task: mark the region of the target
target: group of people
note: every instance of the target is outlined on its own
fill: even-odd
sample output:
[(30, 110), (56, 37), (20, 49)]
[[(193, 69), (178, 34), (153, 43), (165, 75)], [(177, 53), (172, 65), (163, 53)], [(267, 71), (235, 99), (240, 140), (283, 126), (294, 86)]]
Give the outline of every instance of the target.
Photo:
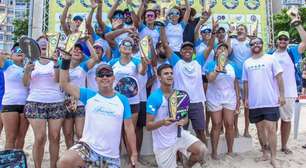
[[(177, 163), (181, 162), (186, 167), (191, 167), (197, 163), (203, 164), (204, 155), (208, 154), (206, 137), (210, 136), (212, 146), (211, 159), (220, 159), (217, 152), (220, 134), (224, 129), (227, 146), (228, 155), (234, 157), (233, 146), (235, 137), (239, 137), (238, 122), (240, 107), (244, 106), (245, 127), (243, 136), (250, 137), (249, 122), (256, 124), (258, 137), (263, 155), (260, 160), (271, 160), (272, 167), (277, 167), (276, 158), (277, 121), (281, 120), (281, 151), (287, 154), (293, 153), (287, 145), (290, 133), (292, 116), (297, 95), (296, 70), (302, 54), (306, 49), (306, 33), (301, 24), (294, 25), (301, 38), (301, 44), (289, 45), (290, 35), (285, 31), (279, 32), (276, 38), (276, 49), (265, 55), (263, 40), (259, 37), (249, 35), (246, 25), (232, 26), (227, 30), (212, 19), (212, 24), (206, 24), (212, 15), (210, 11), (201, 11), (200, 17), (196, 17), (196, 10), (190, 7), (187, 0), (184, 5), (171, 7), (164, 13), (156, 3), (143, 0), (137, 12), (130, 1), (126, 1), (127, 9), (119, 10), (120, 1), (115, 1), (108, 15), (110, 26), (102, 18), (103, 0), (92, 1), (91, 10), (86, 19), (86, 37), (77, 41), (71, 51), (67, 52), (58, 49), (54, 54), (52, 60), (46, 58), (48, 46), (48, 36), (41, 36), (36, 40), (40, 48), (41, 55), (37, 61), (25, 63), (25, 55), (17, 42), (13, 47), (10, 56), (1, 52), (0, 61), (4, 76), (5, 90), (2, 103), (1, 119), (5, 133), (5, 149), (23, 149), (25, 137), (30, 124), (34, 133), (34, 143), (32, 153), (35, 167), (40, 168), (43, 160), (45, 144), (48, 136), (50, 156), (50, 167), (85, 167), (89, 165), (100, 166), (105, 163), (110, 167), (120, 167), (120, 144), (123, 140), (131, 165), (137, 165), (140, 158), (144, 127), (152, 133), (154, 154), (158, 167), (165, 168), (177, 167)], [(174, 90), (183, 90), (189, 95), (190, 101), (187, 117), (178, 121), (169, 117), (168, 98)], [(84, 18), (78, 15), (69, 20), (68, 15), (72, 3), (68, 0), (61, 16), (61, 28), (67, 36), (79, 32)], [(136, 92), (126, 95), (113, 88), (126, 76), (136, 81)], [(153, 57), (149, 58), (142, 52), (139, 43), (149, 35)], [(61, 129), (64, 135), (67, 151), (59, 158), (59, 147)], [(177, 126), (183, 126), (181, 137), (177, 137)], [(196, 136), (188, 132), (190, 121)], [(97, 23), (93, 25), (92, 20), (95, 10)], [(76, 103), (75, 109), (69, 108), (68, 103)], [(235, 31), (237, 36), (230, 36)], [(211, 120), (212, 126), (210, 130), (209, 124)], [(225, 60), (222, 65), (219, 60)], [(304, 79), (302, 85), (306, 87)]]

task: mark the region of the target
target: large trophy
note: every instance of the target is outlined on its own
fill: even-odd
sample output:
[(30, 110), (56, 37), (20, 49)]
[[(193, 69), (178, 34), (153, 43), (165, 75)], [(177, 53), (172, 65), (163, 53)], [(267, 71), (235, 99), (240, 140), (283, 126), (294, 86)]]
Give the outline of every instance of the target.
[(292, 7), (287, 11), (287, 15), (292, 19), (291, 23), (290, 23), (292, 27), (295, 27), (302, 24), (301, 18), (300, 17), (299, 12), (297, 7), (294, 6)]
[(142, 57), (146, 58), (149, 62), (150, 64), (151, 62), (153, 57), (152, 48), (152, 38), (150, 36), (146, 36), (140, 41), (139, 46), (141, 53)]
[(258, 37), (257, 36), (258, 32), (258, 29), (259, 23), (257, 19), (253, 24), (250, 25), (249, 37), (252, 38)]
[(47, 57), (51, 59), (53, 59), (53, 55), (54, 55), (57, 49), (59, 42), (61, 34), (59, 33), (51, 33), (47, 34), (47, 36), (49, 41), (48, 46), (48, 50)]
[(232, 38), (236, 38), (238, 36), (237, 31), (237, 26), (235, 22), (231, 21), (232, 22), (228, 22), (229, 28), (229, 37)]
[(223, 52), (218, 56), (217, 63), (216, 71), (222, 73), (226, 73), (225, 66), (226, 65), (227, 57), (225, 52)]
[(169, 0), (162, 0), (160, 2), (160, 4), (161, 14), (159, 19), (158, 17), (154, 23), (156, 26), (163, 27), (165, 26), (166, 15), (166, 11), (171, 5), (172, 7), (173, 1)]
[(60, 51), (68, 55), (70, 55), (70, 52), (73, 48), (76, 42), (78, 41), (82, 34), (82, 32), (76, 32), (78, 33), (73, 33), (68, 35), (67, 41), (65, 45), (64, 49), (60, 48), (58, 48)]

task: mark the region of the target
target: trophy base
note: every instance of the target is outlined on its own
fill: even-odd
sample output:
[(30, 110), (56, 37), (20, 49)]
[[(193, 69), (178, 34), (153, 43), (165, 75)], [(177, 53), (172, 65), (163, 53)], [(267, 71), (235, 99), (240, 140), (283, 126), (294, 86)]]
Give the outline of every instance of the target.
[(225, 70), (216, 70), (216, 72), (221, 73), (227, 73), (227, 71)]

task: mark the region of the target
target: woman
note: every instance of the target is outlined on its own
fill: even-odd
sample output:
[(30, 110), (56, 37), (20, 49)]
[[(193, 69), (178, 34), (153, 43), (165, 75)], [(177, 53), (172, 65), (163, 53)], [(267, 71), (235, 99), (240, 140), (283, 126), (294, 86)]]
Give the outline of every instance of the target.
[[(83, 47), (78, 43), (75, 44), (74, 48), (71, 53), (71, 61), (70, 65), (69, 74), (70, 82), (79, 87), (85, 87), (87, 73), (98, 61), (98, 57), (95, 52), (91, 44), (87, 39), (86, 42), (87, 46), (89, 49), (91, 54), (91, 58), (87, 61), (81, 62), (84, 58)], [(84, 104), (80, 101), (74, 102), (78, 105), (75, 106), (77, 106), (75, 110), (73, 109), (67, 108), (67, 112), (65, 118), (63, 126), (63, 131), (67, 148), (68, 150), (74, 143), (74, 130), (76, 131), (75, 133), (78, 140), (80, 139), (82, 135), (85, 117), (85, 111)], [(70, 101), (74, 101), (74, 98), (70, 98), (72, 99), (65, 100), (65, 104), (69, 102)]]
[(1, 55), (0, 61), (3, 62), (3, 66), (5, 85), (5, 92), (3, 98), (3, 107), (1, 115), (6, 136), (5, 149), (23, 149), (24, 143), (24, 138), (25, 138), (29, 123), (28, 122), (24, 115), (24, 107), (28, 94), (28, 88), (23, 85), (23, 78), (24, 70), (23, 66), (25, 56), (22, 52), (20, 48), (18, 43), (16, 43), (11, 50), (12, 54), (10, 59), (6, 59), (5, 55)]
[[(44, 152), (44, 148), (46, 141), (46, 133), (48, 128), (49, 149), (50, 155), (50, 167), (55, 168), (59, 153), (60, 130), (66, 114), (66, 111), (63, 103), (64, 101), (64, 95), (60, 89), (58, 82), (59, 80), (59, 67), (56, 60), (55, 62), (43, 58), (39, 58), (36, 62), (30, 63), (26, 65), (23, 80), (25, 86), (29, 86), (29, 93), (25, 107), (25, 115), (28, 119), (33, 130), (35, 139), (34, 140), (33, 150), (32, 151), (34, 163), (36, 168), (41, 168)], [(41, 51), (41, 56), (46, 57), (47, 52), (48, 41), (46, 37), (41, 37), (37, 40)]]
[(183, 40), (183, 33), (186, 26), (187, 25), (191, 10), (188, 0), (185, 0), (186, 8), (186, 10), (182, 21), (180, 22), (179, 23), (180, 17), (180, 8), (176, 7), (171, 8), (168, 14), (169, 21), (168, 22), (165, 28), (166, 32), (166, 34), (169, 44), (170, 48), (178, 55), (181, 55), (179, 54)]
[(207, 108), (211, 115), (212, 123), (211, 141), (212, 147), (212, 158), (217, 160), (218, 158), (217, 154), (218, 144), (221, 128), (224, 122), (226, 132), (225, 136), (227, 143), (228, 155), (233, 155), (234, 130), (234, 118), (235, 110), (239, 110), (239, 87), (237, 77), (237, 73), (236, 69), (234, 65), (226, 61), (224, 67), (225, 71), (221, 73), (222, 69), (217, 64), (218, 60), (220, 56), (224, 56), (226, 60), (229, 54), (227, 44), (221, 43), (216, 49), (215, 60), (209, 62), (207, 66), (207, 70), (208, 88), (206, 93), (207, 99)]

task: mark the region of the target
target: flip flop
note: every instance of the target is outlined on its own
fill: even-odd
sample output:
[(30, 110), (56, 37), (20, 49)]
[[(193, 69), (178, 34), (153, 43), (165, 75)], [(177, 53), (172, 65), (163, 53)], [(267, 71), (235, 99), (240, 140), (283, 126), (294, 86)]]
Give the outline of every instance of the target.
[(293, 153), (290, 149), (286, 148), (287, 149), (282, 149), (280, 150), (286, 154), (292, 154)]
[(305, 149), (306, 149), (306, 144), (301, 147)]

